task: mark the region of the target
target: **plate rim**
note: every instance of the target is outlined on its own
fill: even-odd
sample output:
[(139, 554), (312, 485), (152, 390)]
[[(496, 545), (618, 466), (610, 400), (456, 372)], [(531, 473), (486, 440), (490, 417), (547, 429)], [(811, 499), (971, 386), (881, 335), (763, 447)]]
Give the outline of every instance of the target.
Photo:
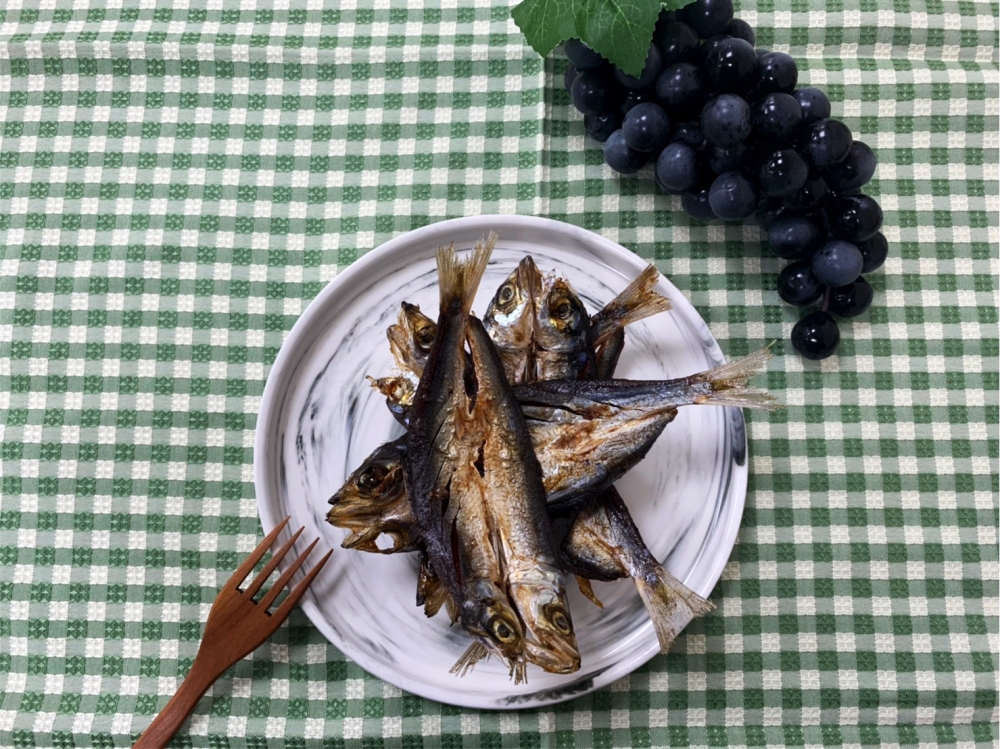
[[(271, 430), (263, 427), (271, 423), (280, 404), (283, 377), (276, 377), (300, 359), (312, 323), (340, 288), (361, 277), (384, 257), (429, 235), (433, 236), (454, 226), (455, 231), (479, 227), (484, 234), (492, 229), (503, 230), (504, 225), (537, 228), (570, 235), (583, 235), (640, 272), (651, 262), (602, 235), (572, 224), (548, 218), (510, 214), (489, 214), (479, 216), (444, 219), (413, 230), (403, 232), (368, 252), (331, 279), (300, 315), (285, 338), (267, 374), (255, 425), (253, 467), (253, 482), (258, 513), (265, 535), (282, 520), (275, 515), (275, 502), (268, 502), (266, 461), (257, 457), (266, 454)], [(372, 675), (407, 692), (443, 703), (470, 709), (515, 710), (553, 705), (589, 694), (631, 673), (661, 652), (655, 638), (647, 648), (595, 675), (584, 689), (550, 690), (550, 694), (536, 693), (527, 696), (523, 703), (503, 701), (485, 702), (479, 698), (464, 699), (461, 689), (445, 690), (425, 682), (414, 682), (376, 664), (365, 663), (348, 654), (316, 621), (327, 621), (313, 599), (311, 591), (307, 591), (299, 603), (310, 622), (344, 656)], [(706, 584), (696, 592), (707, 598), (718, 583), (734, 549), (745, 506), (749, 472), (748, 444), (745, 417), (742, 410), (733, 408), (742, 429), (742, 452), (745, 459), (740, 463), (727, 456), (730, 466), (729, 498), (734, 504), (718, 528), (720, 548), (728, 553), (716, 555), (705, 575)], [(726, 361), (720, 345), (702, 316), (666, 275), (661, 274), (661, 279), (678, 292), (670, 297), (674, 311), (683, 312), (688, 322), (699, 328), (707, 351)]]

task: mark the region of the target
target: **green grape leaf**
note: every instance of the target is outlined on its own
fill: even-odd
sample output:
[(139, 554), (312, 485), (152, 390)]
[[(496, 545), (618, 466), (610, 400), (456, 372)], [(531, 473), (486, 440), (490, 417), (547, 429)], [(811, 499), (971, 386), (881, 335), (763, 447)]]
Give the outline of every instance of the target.
[(570, 38), (578, 38), (626, 73), (637, 76), (641, 73), (661, 7), (675, 8), (683, 5), (685, 0), (567, 0), (524, 0), (511, 10), (512, 17), (531, 47), (544, 57), (558, 44)]

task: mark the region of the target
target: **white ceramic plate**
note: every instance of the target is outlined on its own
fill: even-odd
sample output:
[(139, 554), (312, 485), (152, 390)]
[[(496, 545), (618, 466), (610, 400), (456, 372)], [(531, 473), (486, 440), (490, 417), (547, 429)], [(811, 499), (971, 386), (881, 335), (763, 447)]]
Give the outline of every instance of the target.
[[(338, 547), (347, 533), (324, 522), (329, 499), (349, 473), (378, 445), (402, 432), (364, 376), (389, 374), (392, 362), (384, 330), (395, 320), (400, 300), (408, 300), (436, 318), (437, 290), (434, 249), (452, 242), (467, 250), (492, 229), (501, 235), (473, 309), (481, 315), (498, 285), (528, 252), (544, 272), (555, 268), (572, 283), (591, 312), (598, 310), (645, 267), (646, 261), (594, 233), (557, 221), (517, 216), (486, 216), (449, 220), (401, 235), (361, 258), (332, 281), (308, 307), (285, 341), (267, 380), (257, 427), (254, 462), (257, 500), (265, 533), (290, 514), (290, 528), (307, 527), (297, 549), (319, 535), (321, 548), (337, 549), (300, 604), (313, 623), (338, 649), (369, 672), (409, 692), (446, 703), (476, 708), (507, 709), (552, 704), (595, 690), (631, 672), (659, 652), (654, 631), (631, 581), (594, 584), (605, 609), (595, 607), (569, 582), (572, 614), (582, 657), (582, 668), (572, 675), (552, 675), (530, 665), (527, 683), (515, 686), (500, 663), (487, 660), (461, 679), (448, 672), (470, 641), (458, 627), (449, 628), (446, 613), (429, 620), (415, 604), (416, 555), (371, 555)], [(717, 582), (733, 546), (743, 509), (747, 477), (745, 426), (740, 409), (689, 406), (667, 428), (645, 460), (618, 484), (650, 549), (677, 577), (706, 598)], [(703, 320), (673, 285), (662, 279), (658, 290), (673, 301), (674, 310), (631, 326), (617, 376), (641, 379), (673, 378), (709, 369), (725, 359)]]

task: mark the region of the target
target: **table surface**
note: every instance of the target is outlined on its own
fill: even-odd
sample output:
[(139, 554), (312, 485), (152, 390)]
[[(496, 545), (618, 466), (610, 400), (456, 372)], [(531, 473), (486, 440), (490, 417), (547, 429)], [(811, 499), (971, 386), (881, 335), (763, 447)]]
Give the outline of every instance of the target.
[(549, 216), (592, 229), (650, 259), (690, 298), (730, 357), (777, 338), (777, 356), (763, 383), (788, 405), (782, 412), (748, 414), (752, 477), (739, 541), (713, 597), (718, 611), (690, 626), (672, 651), (604, 690), (552, 708), (505, 714), (453, 709), (403, 693), (348, 662), (297, 611), (272, 640), (225, 675), (202, 701), (174, 745), (203, 747), (402, 746), (536, 747), (991, 744), (997, 737), (998, 166), (997, 3), (943, 0), (829, 0), (825, 11), (764, 0), (737, 13), (758, 29), (759, 45), (794, 54), (802, 81), (825, 88), (838, 115), (879, 155), (880, 167), (868, 190), (881, 201), (892, 255), (872, 277), (876, 298), (872, 312), (843, 328), (839, 357), (805, 363), (786, 343), (797, 314), (773, 292), (779, 261), (765, 252), (756, 226), (699, 225), (685, 218), (676, 199), (656, 194), (650, 172), (620, 178), (606, 168), (561, 87), (564, 60), (541, 59), (525, 46), (504, 4), (429, 0), (323, 7), (323, 3), (173, 2), (114, 3), (6, 1), (0, 11), (0, 486), (0, 744), (19, 746), (124, 746), (146, 727), (188, 670), (216, 589), (261, 537), (252, 481), (252, 440), (264, 382), (285, 334), (322, 286), (358, 257), (397, 234), (448, 217), (499, 212)]

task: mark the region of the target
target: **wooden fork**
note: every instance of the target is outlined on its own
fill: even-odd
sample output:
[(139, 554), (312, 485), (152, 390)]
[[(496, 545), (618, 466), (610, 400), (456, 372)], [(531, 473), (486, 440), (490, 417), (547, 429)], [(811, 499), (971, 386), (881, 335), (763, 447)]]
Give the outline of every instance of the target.
[(275, 554), (244, 591), (238, 589), (289, 521), (288, 517), (272, 530), (221, 589), (210, 611), (200, 647), (192, 666), (177, 692), (135, 743), (133, 748), (160, 749), (166, 746), (207, 690), (226, 670), (258, 647), (277, 630), (330, 557), (332, 550), (326, 554), (273, 612), (268, 610), (316, 545), (318, 538), (287, 568), (260, 601), (255, 603), (252, 599), (292, 547), (305, 528), (300, 528)]

